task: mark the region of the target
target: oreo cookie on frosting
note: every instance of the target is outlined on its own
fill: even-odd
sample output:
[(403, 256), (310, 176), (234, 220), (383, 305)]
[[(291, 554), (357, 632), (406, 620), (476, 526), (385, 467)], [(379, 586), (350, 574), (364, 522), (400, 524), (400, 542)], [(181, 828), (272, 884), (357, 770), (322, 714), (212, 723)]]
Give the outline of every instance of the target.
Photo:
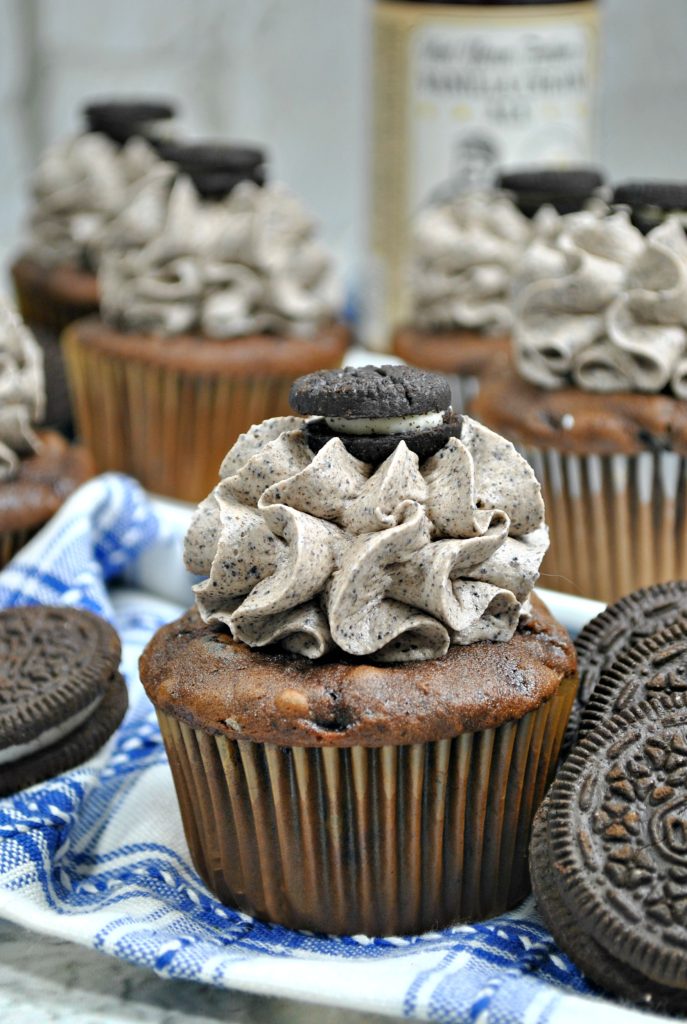
[(78, 765), (97, 751), (117, 728), (127, 709), (127, 688), (119, 670), (121, 650), (118, 635), (106, 621), (88, 612), (64, 607), (32, 606), (13, 608), (0, 612), (0, 796), (8, 795)]
[(306, 425), (305, 431), (310, 449), (316, 452), (334, 437), (339, 437), (350, 454), (364, 462), (378, 464), (386, 459), (401, 441), (423, 461), (442, 448), (450, 436), (460, 436), (461, 421), (451, 410), (450, 385), (444, 376), (409, 366), (397, 365), (368, 366), (318, 371), (295, 380), (290, 393), (290, 404), (294, 410), (304, 416), (313, 417)]
[(190, 177), (200, 195), (208, 199), (220, 199), (229, 194), (241, 181), (248, 180), (262, 187), (266, 180), (266, 155), (263, 149), (257, 147), (224, 143), (188, 142), (177, 140), (160, 140), (155, 146), (161, 158), (177, 165), (180, 171)]
[(604, 184), (604, 178), (601, 172), (595, 168), (579, 166), (571, 169), (525, 168), (501, 172), (497, 179), (497, 186), (511, 194), (513, 200), (522, 213), (531, 218), (543, 205), (552, 205), (561, 215), (581, 210), (590, 198), (597, 194)]
[(630, 208), (631, 219), (634, 225), (645, 234), (662, 222), (670, 215), (676, 215), (680, 217), (684, 226), (687, 226), (687, 183), (671, 181), (629, 181), (616, 186), (613, 193), (613, 204)]
[(91, 102), (82, 109), (88, 130), (92, 132), (101, 132), (120, 145), (124, 144), (131, 136), (140, 135), (151, 138), (159, 133), (162, 125), (171, 120), (176, 115), (176, 107), (174, 103), (160, 100), (104, 100)]

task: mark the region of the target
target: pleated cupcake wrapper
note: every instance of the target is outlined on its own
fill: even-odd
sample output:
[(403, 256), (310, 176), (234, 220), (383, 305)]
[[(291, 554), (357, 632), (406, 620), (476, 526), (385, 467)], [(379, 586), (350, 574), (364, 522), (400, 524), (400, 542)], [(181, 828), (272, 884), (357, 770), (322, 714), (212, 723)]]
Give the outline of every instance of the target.
[(542, 565), (541, 585), (610, 603), (641, 586), (687, 577), (687, 508), (686, 481), (687, 459), (673, 452), (644, 452), (637, 455), (579, 455), (522, 446), (522, 450), (541, 481), (552, 543)]
[(97, 312), (98, 304), (70, 302), (55, 295), (37, 281), (27, 281), (13, 273), (13, 279), (19, 312), (29, 327), (41, 327), (53, 331), (56, 341), (65, 327), (77, 319)]
[(451, 394), (451, 404), (454, 412), (458, 414), (465, 413), (469, 413), (471, 403), (475, 398), (479, 391), (479, 377), (475, 375), (448, 373), (444, 375), (450, 384)]
[[(271, 375), (268, 367), (257, 368), (254, 376), (207, 375), (157, 366), (129, 357), (119, 357), (82, 344), (74, 332), (65, 332), (63, 343), (78, 429), (83, 440), (93, 453), (98, 471), (119, 470), (134, 476), (150, 491), (192, 502), (202, 500), (217, 483), (219, 464), (240, 433), (269, 417), (291, 414), (288, 398), (293, 375)], [(311, 369), (321, 368), (321, 361)]]
[(194, 729), (169, 714), (158, 712), (193, 862), (212, 892), (223, 902), (258, 917), (296, 928), (328, 933), (377, 935), (415, 933), (445, 926), (454, 921), (487, 918), (517, 904), (529, 891), (527, 849), (533, 816), (552, 777), (575, 690), (576, 680), (568, 679), (551, 699), (523, 718), (493, 729), (433, 742), (404, 746), (334, 748), (283, 747), (231, 739)]
[(34, 527), (30, 529), (21, 529), (0, 531), (0, 569), (2, 569), (14, 556), (38, 531), (39, 527)]

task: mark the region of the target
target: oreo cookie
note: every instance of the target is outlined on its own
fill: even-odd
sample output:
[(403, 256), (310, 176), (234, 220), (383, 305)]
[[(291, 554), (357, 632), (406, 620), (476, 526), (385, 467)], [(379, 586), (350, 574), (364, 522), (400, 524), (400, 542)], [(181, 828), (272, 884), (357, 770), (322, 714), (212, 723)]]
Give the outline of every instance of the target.
[(574, 712), (569, 722), (564, 749), (570, 746), (578, 730), (581, 718), (604, 673), (611, 669), (617, 660), (628, 653), (640, 642), (687, 616), (687, 580), (659, 584), (637, 590), (608, 607), (585, 626), (575, 641), (578, 656), (579, 686)]
[(57, 774), (84, 761), (103, 745), (121, 722), (127, 707), (127, 688), (118, 670), (121, 652), (118, 636), (107, 622), (88, 612), (62, 607), (33, 606), (13, 608), (0, 612), (0, 796), (7, 795)]
[(530, 850), (530, 867), (535, 894), (545, 920), (560, 947), (598, 986), (651, 1008), (673, 1012), (687, 1008), (687, 918), (684, 907), (687, 884), (687, 695), (663, 695), (652, 702), (644, 701), (601, 722), (576, 747), (553, 784), (535, 822)]
[(444, 377), (411, 366), (393, 365), (374, 366), (370, 366), (318, 371), (300, 378), (291, 386), (290, 405), (300, 415), (318, 417), (306, 423), (306, 437), (312, 450), (317, 451), (334, 437), (339, 437), (348, 451), (358, 459), (373, 464), (383, 462), (403, 440), (422, 462), (444, 446), (450, 436), (460, 436), (461, 420), (450, 409), (450, 385)]
[(581, 737), (617, 712), (631, 708), (644, 701), (652, 701), (667, 695), (687, 695), (687, 617), (683, 617), (673, 624), (643, 640), (639, 641), (617, 657), (612, 666), (604, 672), (594, 689), (582, 713), (579, 732)]
[(532, 218), (541, 207), (546, 204), (551, 205), (561, 214), (579, 211), (604, 183), (604, 177), (598, 169), (587, 167), (578, 167), (565, 170), (561, 169), (525, 168), (502, 172), (498, 175), (496, 183), (498, 187), (511, 193), (513, 201), (525, 216)]
[(630, 207), (632, 223), (645, 234), (662, 222), (672, 213), (680, 214), (684, 218), (683, 223), (687, 223), (687, 184), (673, 181), (630, 181), (616, 186), (613, 193), (613, 204)]
[(266, 181), (265, 152), (261, 148), (218, 143), (196, 143), (173, 140), (161, 140), (156, 143), (156, 149), (161, 158), (176, 164), (181, 172), (187, 174), (192, 180), (198, 192), (205, 198), (218, 200), (227, 195), (242, 181), (248, 180), (262, 186)]
[(177, 109), (173, 103), (162, 101), (98, 101), (87, 104), (83, 110), (88, 132), (101, 132), (121, 146), (132, 136), (142, 135), (151, 139), (157, 135), (158, 122), (164, 122), (174, 117)]

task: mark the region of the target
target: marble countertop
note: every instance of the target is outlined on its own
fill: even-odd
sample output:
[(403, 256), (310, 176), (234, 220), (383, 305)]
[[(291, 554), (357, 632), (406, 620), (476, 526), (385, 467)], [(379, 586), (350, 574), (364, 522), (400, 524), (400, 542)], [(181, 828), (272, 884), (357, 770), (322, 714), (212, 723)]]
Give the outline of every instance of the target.
[(191, 982), (173, 981), (157, 977), (154, 973), (83, 947), (28, 931), (0, 919), (0, 1021), (4, 1024), (216, 1024), (387, 1024), (392, 1018), (219, 989)]

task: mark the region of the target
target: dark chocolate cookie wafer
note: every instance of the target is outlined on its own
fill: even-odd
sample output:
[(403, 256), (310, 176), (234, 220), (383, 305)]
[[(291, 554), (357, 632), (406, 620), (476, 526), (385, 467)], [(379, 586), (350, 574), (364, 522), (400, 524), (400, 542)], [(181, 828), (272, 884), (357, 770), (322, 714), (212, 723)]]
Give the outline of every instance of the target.
[(190, 177), (201, 195), (209, 199), (219, 199), (229, 194), (241, 181), (248, 180), (263, 186), (266, 180), (265, 153), (261, 148), (217, 143), (192, 143), (175, 140), (160, 140), (155, 146), (161, 157), (178, 165), (179, 169)]
[(88, 130), (94, 132), (101, 132), (122, 146), (133, 135), (151, 136), (156, 134), (156, 123), (167, 121), (176, 115), (175, 103), (165, 101), (133, 100), (120, 101), (109, 100), (91, 102), (84, 107), (83, 112)]
[(423, 461), (444, 446), (450, 436), (460, 436), (461, 420), (450, 410), (450, 385), (444, 376), (408, 366), (384, 365), (315, 372), (295, 380), (290, 393), (290, 402), (294, 410), (304, 415), (323, 417), (307, 423), (306, 434), (311, 449), (316, 452), (334, 437), (339, 437), (350, 453), (365, 462), (377, 464), (385, 460), (402, 440)]
[(601, 722), (607, 720), (615, 713), (632, 707), (645, 700), (654, 700), (663, 695), (687, 694), (687, 618), (680, 618), (677, 622), (643, 640), (639, 640), (629, 649), (617, 657), (612, 666), (603, 673), (582, 713), (579, 731), (580, 738)]
[(582, 928), (582, 914), (571, 910), (560, 895), (558, 872), (552, 864), (548, 829), (549, 802), (547, 797), (540, 807), (534, 821), (530, 846), (530, 874), (539, 912), (557, 944), (589, 979), (600, 988), (622, 996), (648, 1009), (667, 1013), (678, 1012), (685, 1007), (685, 990), (675, 990), (656, 983), (614, 957)]
[(93, 754), (113, 732), (123, 717), (127, 703), (126, 686), (118, 671), (121, 650), (117, 634), (106, 621), (90, 613), (70, 608), (34, 606), (13, 608), (0, 612), (0, 795), (5, 795), (76, 765)]
[(640, 641), (658, 632), (687, 614), (687, 581), (675, 581), (639, 589), (611, 605), (584, 627), (575, 643), (578, 655), (579, 687), (575, 708), (566, 733), (565, 750), (571, 745), (577, 732), (582, 714), (604, 673), (613, 666), (617, 659), (630, 650)]
[[(598, 981), (622, 995), (636, 994), (637, 973), (647, 980), (651, 994), (655, 986), (675, 991), (676, 1007), (687, 1007), (687, 916), (684, 911), (687, 888), (687, 695), (664, 695), (651, 702), (646, 701), (612, 716), (586, 735), (571, 754), (549, 792), (543, 816), (547, 832), (538, 828), (531, 861), (537, 894), (545, 914), (557, 930), (556, 937), (571, 958), (576, 960), (575, 936), (581, 932), (605, 951), (613, 967), (608, 976), (595, 975)], [(552, 886), (555, 897), (573, 917), (573, 934), (567, 933), (565, 917), (548, 902)], [(587, 960), (596, 947), (586, 943), (582, 956)], [(626, 967), (630, 970), (628, 986), (624, 984)]]
[(687, 216), (687, 184), (683, 182), (667, 181), (630, 181), (616, 186), (613, 193), (613, 205), (630, 206), (632, 222), (645, 234), (663, 221), (669, 214), (674, 213)]
[(604, 183), (603, 175), (595, 168), (579, 167), (574, 169), (562, 170), (538, 168), (516, 170), (503, 172), (498, 176), (497, 186), (512, 193), (513, 200), (521, 211), (528, 217), (533, 217), (539, 208), (546, 204), (551, 205), (560, 213), (564, 214), (581, 210), (587, 201)]

